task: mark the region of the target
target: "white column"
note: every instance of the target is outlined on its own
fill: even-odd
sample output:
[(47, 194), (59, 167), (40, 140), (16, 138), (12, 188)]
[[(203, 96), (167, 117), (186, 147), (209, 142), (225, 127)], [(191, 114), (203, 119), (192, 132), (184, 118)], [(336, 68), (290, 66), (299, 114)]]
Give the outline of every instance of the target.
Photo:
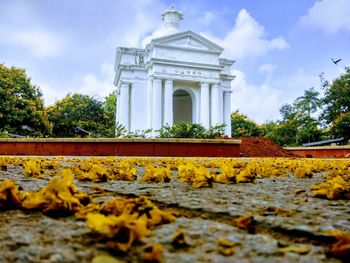
[(120, 98), (119, 105), (120, 103), (119, 112), (119, 121), (129, 132), (129, 84), (130, 83), (122, 82), (120, 86)]
[(161, 112), (162, 110), (162, 80), (160, 79), (153, 79), (152, 99), (152, 128), (153, 130), (157, 130), (161, 128), (162, 124)]
[(231, 137), (231, 95), (232, 91), (225, 91), (224, 94), (224, 102), (223, 100), (224, 108), (224, 123), (226, 124), (225, 131), (225, 135)]
[(115, 118), (116, 116), (116, 123), (118, 123), (120, 118), (119, 116), (120, 110), (120, 102), (119, 104), (120, 98), (120, 90), (118, 89), (115, 91), (116, 95), (116, 113)]
[(224, 104), (223, 99), (224, 101), (224, 93), (222, 87), (221, 88), (219, 84), (219, 123), (224, 123)]
[(164, 125), (168, 124), (170, 126), (174, 125), (173, 124), (173, 80), (171, 80), (167, 79), (166, 81), (165, 79), (164, 94)]
[(132, 84), (130, 90), (130, 100), (129, 98), (130, 106), (130, 130), (131, 132), (144, 130), (148, 128), (148, 103), (147, 98), (148, 100), (148, 95), (147, 82), (140, 80), (136, 80)]
[(220, 112), (219, 93), (219, 85), (217, 84), (213, 84), (211, 88), (211, 127), (220, 123), (220, 119), (219, 117)]
[(147, 126), (148, 129), (152, 129), (152, 105), (153, 105), (152, 101), (153, 97), (152, 99), (153, 82), (153, 79), (151, 78), (149, 78), (147, 86)]
[(209, 127), (209, 106), (210, 108), (209, 99), (209, 84), (207, 83), (201, 83), (200, 100), (200, 124), (202, 124), (207, 130)]

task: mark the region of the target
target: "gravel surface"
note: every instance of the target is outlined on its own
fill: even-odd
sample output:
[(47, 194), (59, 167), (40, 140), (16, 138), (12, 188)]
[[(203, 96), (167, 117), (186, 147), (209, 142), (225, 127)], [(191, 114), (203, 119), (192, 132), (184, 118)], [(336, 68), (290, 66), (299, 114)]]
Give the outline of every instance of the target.
[[(174, 212), (177, 217), (175, 222), (155, 227), (152, 235), (144, 239), (142, 243), (135, 244), (126, 255), (116, 254), (106, 249), (106, 239), (90, 231), (84, 221), (78, 221), (72, 216), (60, 218), (51, 218), (39, 212), (10, 210), (0, 212), (0, 262), (90, 262), (97, 255), (110, 253), (121, 262), (140, 262), (143, 249), (147, 246), (156, 243), (163, 244), (163, 262), (338, 262), (342, 261), (327, 255), (328, 248), (334, 240), (323, 233), (327, 230), (337, 230), (350, 232), (350, 210), (349, 201), (345, 200), (332, 201), (312, 197), (311, 186), (324, 181), (323, 174), (317, 174), (308, 179), (298, 179), (292, 176), (272, 179), (260, 178), (254, 183), (228, 185), (215, 183), (213, 188), (194, 189), (190, 185), (180, 182), (173, 170), (173, 177), (170, 183), (156, 183), (148, 184), (137, 181), (112, 181), (99, 183), (89, 182), (75, 182), (81, 191), (88, 193), (100, 202), (119, 196), (126, 197), (146, 196), (162, 209)], [(37, 191), (48, 183), (50, 176), (40, 179), (24, 177), (22, 167), (11, 167), (6, 171), (1, 171), (1, 179), (7, 178), (13, 180), (25, 191)], [(235, 226), (235, 219), (247, 215), (253, 215), (254, 221), (249, 229), (241, 229)], [(222, 238), (236, 244), (231, 255), (224, 255), (220, 252), (218, 240)], [(173, 244), (174, 233), (181, 230), (184, 234), (186, 246), (178, 247)], [(290, 246), (304, 248), (306, 253), (288, 252), (282, 249)], [(104, 192), (97, 194), (96, 186), (102, 188)], [(138, 175), (140, 178), (144, 168), (138, 168)]]

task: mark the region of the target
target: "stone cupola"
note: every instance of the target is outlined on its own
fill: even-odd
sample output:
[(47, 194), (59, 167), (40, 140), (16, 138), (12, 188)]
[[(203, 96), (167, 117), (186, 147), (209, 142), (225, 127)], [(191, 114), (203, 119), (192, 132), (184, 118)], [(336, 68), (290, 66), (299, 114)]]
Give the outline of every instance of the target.
[(173, 28), (178, 29), (180, 24), (180, 21), (183, 20), (183, 14), (178, 11), (172, 6), (171, 8), (166, 10), (162, 15), (163, 20), (166, 28)]

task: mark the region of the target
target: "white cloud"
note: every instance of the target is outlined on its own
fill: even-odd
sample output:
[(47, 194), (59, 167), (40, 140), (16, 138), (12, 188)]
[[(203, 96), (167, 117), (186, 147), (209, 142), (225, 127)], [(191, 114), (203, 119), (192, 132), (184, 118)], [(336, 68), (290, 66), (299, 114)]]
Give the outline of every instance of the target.
[(40, 88), (43, 94), (44, 102), (45, 106), (49, 106), (54, 104), (57, 100), (61, 99), (67, 94), (63, 94), (61, 89), (54, 87), (54, 85), (47, 82), (45, 82), (38, 80), (40, 81), (35, 83), (40, 87)]
[(114, 74), (113, 65), (108, 63), (105, 63), (101, 65), (100, 71), (98, 75), (94, 73), (89, 73), (84, 76), (83, 77), (83, 81), (82, 85), (77, 92), (81, 93), (86, 94), (90, 96), (96, 96), (99, 98), (103, 98), (105, 97), (115, 89), (114, 85), (113, 84)]
[(63, 53), (65, 48), (65, 43), (64, 38), (54, 33), (41, 29), (17, 30), (13, 30), (10, 32), (7, 30), (0, 28), (0, 45), (9, 45), (18, 47), (23, 48), (29, 52), (31, 56), (40, 57), (53, 57), (59, 55)]
[(266, 38), (266, 33), (265, 28), (261, 25), (250, 15), (246, 9), (242, 9), (236, 18), (234, 27), (228, 32), (224, 38), (219, 38), (212, 35), (208, 33), (203, 33), (203, 35), (211, 39), (216, 43), (220, 45), (225, 48), (224, 55), (237, 59), (245, 57), (256, 57), (265, 55), (268, 52), (275, 49), (280, 50), (287, 48), (288, 44), (283, 37), (277, 37), (270, 40)]
[(41, 77), (36, 77), (37, 74), (33, 74), (32, 83), (40, 87), (41, 90), (44, 95), (44, 102), (46, 106), (53, 105), (57, 100), (61, 100), (63, 98), (69, 93), (79, 93), (102, 99), (108, 95), (116, 89), (113, 83), (114, 73), (113, 64), (107, 63), (103, 63), (100, 68), (100, 71), (96, 73), (88, 73), (77, 78), (79, 82), (65, 84), (62, 88), (62, 82), (58, 88), (57, 84), (50, 80), (45, 80)]
[(247, 81), (243, 72), (239, 70), (233, 70), (232, 74), (236, 75), (236, 79), (232, 83), (232, 87), (233, 91), (232, 96), (232, 109), (233, 111), (237, 109), (242, 113), (247, 115), (254, 120), (259, 123), (263, 123), (267, 120), (275, 120), (279, 118), (279, 114), (278, 110), (281, 105), (280, 99), (280, 95), (281, 95), (279, 90), (266, 83), (259, 85), (255, 85), (248, 82)]
[[(124, 32), (115, 36), (113, 40), (118, 46), (137, 47), (145, 46), (144, 40), (147, 35), (153, 35), (153, 34), (157, 37), (163, 36), (162, 32), (156, 32), (159, 31), (163, 31), (162, 24), (160, 13), (166, 9), (166, 5), (159, 0), (140, 0), (138, 1), (132, 1), (126, 4), (125, 8), (129, 12), (125, 14), (121, 14), (120, 21), (120, 27), (122, 27)], [(125, 18), (121, 18), (125, 16)]]
[(179, 32), (179, 30), (175, 28), (168, 28), (163, 25), (164, 26), (161, 26), (150, 35), (145, 37), (142, 41), (142, 47), (144, 48), (147, 44), (151, 42), (151, 40), (156, 38), (163, 37), (169, 35), (174, 34)]
[(54, 57), (63, 54), (67, 45), (66, 37), (62, 34), (54, 30), (49, 28), (45, 22), (40, 20), (40, 16), (30, 3), (25, 1), (9, 1), (4, 3), (0, 11), (0, 46), (4, 46), (6, 48), (17, 48), (17, 52), (23, 50), (31, 56), (38, 58), (49, 57)]
[(315, 30), (321, 30), (327, 33), (335, 33), (342, 30), (350, 31), (350, 0), (323, 0), (321, 1), (316, 1), (312, 7), (307, 11), (307, 14), (300, 19), (300, 23), (305, 27)]
[(259, 68), (259, 72), (263, 74), (271, 75), (275, 70), (276, 68), (276, 66), (272, 64), (267, 63), (262, 65)]
[(287, 103), (291, 103), (298, 97), (303, 95), (305, 90), (313, 87), (317, 89), (320, 87), (320, 82), (319, 77), (317, 73), (311, 73), (307, 72), (302, 68), (297, 68), (294, 72), (290, 72), (288, 76), (273, 79), (270, 83), (277, 87), (280, 87), (280, 89), (283, 89), (283, 93), (281, 95), (281, 101), (280, 105)]
[(212, 22), (214, 18), (214, 14), (211, 12), (208, 11), (204, 12), (203, 18), (202, 16), (199, 20), (199, 22), (205, 26), (207, 26)]
[[(320, 91), (320, 83), (318, 75), (305, 72), (303, 68), (298, 68), (295, 72), (291, 72), (290, 75), (281, 77), (275, 77), (271, 72), (267, 72), (266, 78), (259, 84), (251, 83), (246, 79), (245, 74), (241, 71), (236, 69), (232, 70), (232, 74), (236, 75), (236, 79), (231, 84), (233, 90), (232, 97), (232, 111), (237, 109), (241, 112), (247, 115), (252, 119), (259, 123), (262, 123), (268, 120), (276, 120), (281, 118), (279, 110), (282, 105), (286, 103), (291, 103), (298, 97), (303, 95), (306, 89), (313, 87)], [(270, 69), (270, 64), (265, 64), (260, 67), (260, 69)]]

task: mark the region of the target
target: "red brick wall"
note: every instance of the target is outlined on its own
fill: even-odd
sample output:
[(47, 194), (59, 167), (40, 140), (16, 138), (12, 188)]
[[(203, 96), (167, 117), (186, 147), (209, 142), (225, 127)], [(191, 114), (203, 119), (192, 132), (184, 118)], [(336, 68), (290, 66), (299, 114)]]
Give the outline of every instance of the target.
[(5, 140), (0, 140), (0, 155), (53, 155), (76, 156), (166, 156), (197, 156), (220, 157), (238, 157), (240, 153), (240, 145), (238, 141), (232, 143), (222, 140), (198, 140), (162, 139), (158, 140), (152, 139), (142, 139), (138, 140), (132, 139), (100, 139), (46, 139), (30, 139), (26, 140), (20, 139), (9, 139)]

